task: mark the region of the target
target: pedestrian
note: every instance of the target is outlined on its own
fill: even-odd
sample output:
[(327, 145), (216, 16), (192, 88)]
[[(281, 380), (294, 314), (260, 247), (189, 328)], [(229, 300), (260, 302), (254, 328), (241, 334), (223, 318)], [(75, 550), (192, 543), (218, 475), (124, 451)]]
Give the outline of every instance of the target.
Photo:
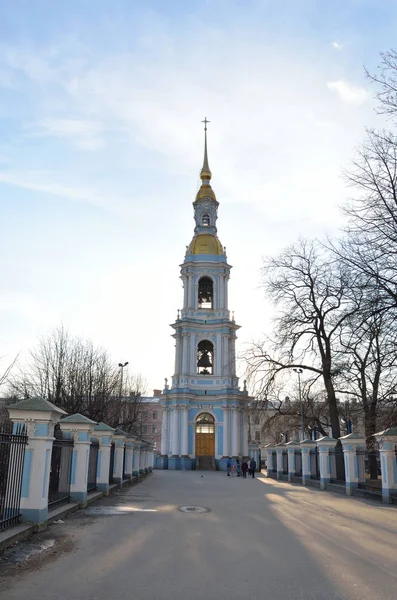
[(241, 470), (242, 468), (242, 474), (243, 478), (246, 478), (248, 469), (248, 463), (244, 460), (243, 459)]
[(230, 475), (232, 464), (230, 457), (228, 457), (226, 465), (227, 467), (227, 476), (230, 477)]
[(254, 458), (252, 458), (252, 460), (250, 462), (250, 472), (252, 476), (252, 478), (255, 478), (256, 462)]
[(241, 465), (239, 460), (237, 457), (236, 462), (236, 467), (237, 473), (237, 477), (241, 477)]

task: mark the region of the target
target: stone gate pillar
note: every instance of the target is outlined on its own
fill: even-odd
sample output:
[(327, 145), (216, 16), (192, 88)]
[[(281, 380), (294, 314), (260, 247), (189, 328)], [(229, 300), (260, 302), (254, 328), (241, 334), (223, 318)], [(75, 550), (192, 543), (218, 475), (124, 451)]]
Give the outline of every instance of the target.
[(72, 471), (70, 493), (71, 500), (78, 502), (85, 507), (87, 500), (87, 483), (90, 447), (90, 436), (96, 423), (90, 419), (78, 413), (65, 418), (60, 421), (60, 429), (74, 441), (72, 464)]
[(343, 448), (345, 469), (346, 489), (346, 495), (353, 495), (353, 489), (358, 487), (359, 483), (365, 483), (365, 449), (366, 447), (364, 438), (358, 434), (352, 433), (340, 438)]
[(309, 439), (300, 442), (302, 461), (302, 484), (307, 485), (310, 480), (312, 475), (311, 462), (311, 450), (316, 448), (316, 442)]
[(291, 482), (296, 473), (296, 467), (297, 469), (295, 450), (300, 448), (299, 443), (295, 441), (291, 441), (286, 444), (288, 456), (288, 481)]
[(107, 496), (109, 492), (110, 464), (112, 435), (115, 429), (102, 422), (94, 426), (94, 433), (99, 441), (98, 463), (97, 472), (97, 487), (98, 491), (103, 491)]
[(337, 440), (328, 436), (323, 436), (316, 441), (317, 446), (319, 451), (320, 475), (320, 489), (325, 490), (329, 484), (331, 479), (332, 471), (331, 463), (330, 450), (336, 448)]
[(378, 433), (374, 437), (379, 443), (381, 463), (382, 489), (382, 498), (385, 503), (392, 503), (392, 496), (397, 496), (397, 458), (396, 454), (397, 436), (397, 427), (393, 427)]
[(11, 421), (15, 424), (25, 425), (26, 432), (28, 437), (28, 444), (25, 449), (24, 458), (20, 507), (23, 522), (43, 523), (48, 517), (48, 495), (53, 441), (54, 426), (65, 412), (42, 398), (32, 398), (12, 405), (7, 408)]
[(124, 461), (125, 439), (126, 441), (127, 434), (119, 428), (116, 428), (113, 435), (113, 438), (115, 445), (114, 468), (113, 475), (114, 482), (119, 485), (122, 485), (123, 481)]

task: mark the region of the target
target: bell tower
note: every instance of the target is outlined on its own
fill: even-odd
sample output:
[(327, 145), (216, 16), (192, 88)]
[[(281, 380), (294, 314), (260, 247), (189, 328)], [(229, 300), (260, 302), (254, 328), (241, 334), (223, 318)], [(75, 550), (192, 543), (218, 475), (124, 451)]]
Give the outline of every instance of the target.
[[(164, 406), (161, 455), (168, 458), (168, 468), (194, 468), (196, 461), (207, 457), (207, 464), (211, 461), (213, 467), (222, 468), (222, 459), (226, 463), (226, 457), (248, 455), (248, 434), (244, 407), (248, 399), (246, 390), (240, 392), (236, 372), (236, 360), (235, 351), (236, 333), (239, 327), (231, 317), (228, 304), (228, 284), (231, 268), (227, 261), (226, 249), (221, 243), (217, 234), (218, 202), (211, 185), (212, 174), (208, 162), (207, 139), (207, 118), (204, 123), (204, 159), (200, 175), (201, 185), (193, 202), (195, 226), (194, 235), (186, 250), (184, 261), (181, 266), (181, 277), (183, 285), (183, 306), (173, 324), (175, 344), (175, 366), (171, 386), (166, 385), (163, 402)], [(203, 411), (214, 419), (212, 436), (206, 447), (202, 429), (206, 427), (203, 418), (197, 421)], [(197, 435), (200, 439), (199, 449), (196, 443)]]

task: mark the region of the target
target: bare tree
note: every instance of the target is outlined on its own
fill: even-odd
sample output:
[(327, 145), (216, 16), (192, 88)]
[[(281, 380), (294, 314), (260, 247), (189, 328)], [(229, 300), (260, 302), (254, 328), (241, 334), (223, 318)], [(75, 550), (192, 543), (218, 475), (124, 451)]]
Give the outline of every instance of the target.
[(341, 358), (335, 351), (335, 344), (346, 319), (357, 311), (360, 301), (360, 293), (356, 294), (350, 284), (349, 270), (344, 268), (340, 261), (332, 259), (321, 246), (313, 242), (301, 241), (285, 250), (281, 255), (266, 261), (263, 272), (266, 292), (278, 310), (278, 315), (275, 320), (274, 339), (253, 346), (246, 355), (249, 377), (259, 382), (259, 395), (266, 398), (281, 375), (295, 368), (303, 368), (311, 377), (311, 385), (322, 379), (326, 394), (330, 421), (334, 438), (340, 437), (340, 428), (335, 381), (345, 366)]
[(53, 331), (50, 335), (40, 339), (37, 347), (31, 351), (29, 363), (9, 380), (9, 393), (19, 398), (26, 398), (34, 396), (40, 396), (48, 400), (71, 414), (78, 412), (83, 414), (95, 421), (103, 421), (114, 427), (121, 426), (127, 431), (131, 431), (138, 414), (143, 388), (143, 382), (141, 376), (129, 377), (128, 382), (128, 405), (120, 395), (120, 371), (105, 349), (94, 347), (92, 342), (73, 337), (61, 326)]
[(395, 117), (397, 110), (397, 52), (392, 49), (388, 51), (380, 53), (381, 60), (376, 72), (372, 73), (367, 69), (365, 69), (368, 78), (377, 85), (378, 89), (376, 96), (379, 102), (379, 113), (388, 115)]
[(379, 312), (375, 310), (372, 314), (365, 313), (357, 313), (346, 320), (345, 325), (340, 335), (339, 346), (339, 351), (347, 362), (347, 368), (342, 374), (339, 391), (349, 398), (353, 398), (356, 412), (361, 409), (363, 417), (367, 445), (370, 450), (373, 446), (374, 435), (378, 429), (378, 415), (379, 405), (383, 403), (389, 404), (391, 398), (397, 391), (397, 372), (396, 333), (392, 316), (387, 312)]
[(382, 311), (397, 307), (397, 291), (395, 283), (397, 279), (397, 263), (395, 257), (395, 249), (397, 242), (397, 137), (385, 132), (381, 133), (370, 130), (366, 141), (359, 150), (350, 170), (345, 173), (346, 178), (350, 185), (354, 187), (357, 193), (344, 210), (349, 219), (345, 237), (339, 247), (333, 245), (333, 250), (340, 260), (353, 269), (360, 279), (362, 288), (367, 295), (370, 313), (374, 308), (372, 301), (376, 299), (376, 310)]

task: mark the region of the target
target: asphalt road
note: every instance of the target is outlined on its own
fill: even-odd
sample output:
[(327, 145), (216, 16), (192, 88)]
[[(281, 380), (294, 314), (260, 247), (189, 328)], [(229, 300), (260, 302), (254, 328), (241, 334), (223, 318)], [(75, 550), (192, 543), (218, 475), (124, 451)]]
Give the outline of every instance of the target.
[[(335, 600), (397, 600), (397, 509), (315, 490), (259, 478), (246, 480), (226, 477), (225, 473), (156, 471), (141, 484), (128, 488), (49, 528), (41, 538), (46, 548), (40, 554), (17, 564), (11, 556), (0, 564), (0, 598), (6, 600), (136, 600)], [(210, 513), (179, 512), (180, 505), (192, 505), (209, 508)]]

